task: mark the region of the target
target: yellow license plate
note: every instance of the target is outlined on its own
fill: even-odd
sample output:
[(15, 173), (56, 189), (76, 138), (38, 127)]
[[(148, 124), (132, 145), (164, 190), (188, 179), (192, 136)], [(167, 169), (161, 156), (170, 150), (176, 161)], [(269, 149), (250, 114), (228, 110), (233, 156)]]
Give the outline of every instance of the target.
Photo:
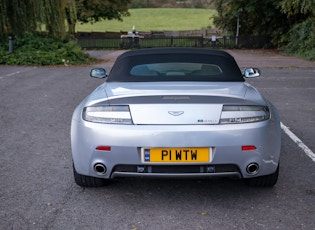
[(195, 163), (210, 162), (211, 156), (211, 148), (144, 148), (142, 152), (142, 161), (145, 163), (167, 163), (171, 162), (180, 163)]

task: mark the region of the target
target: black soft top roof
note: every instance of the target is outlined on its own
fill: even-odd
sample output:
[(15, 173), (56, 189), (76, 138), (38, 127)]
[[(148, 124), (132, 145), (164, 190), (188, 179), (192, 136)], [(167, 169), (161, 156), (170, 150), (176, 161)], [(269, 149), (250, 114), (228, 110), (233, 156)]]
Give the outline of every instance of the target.
[(130, 75), (130, 70), (137, 65), (157, 63), (170, 63), (174, 62), (189, 63), (193, 63), (214, 64), (220, 66), (223, 72), (219, 78), (209, 79), (210, 78), (201, 77), (188, 80), (186, 81), (239, 81), (243, 82), (244, 79), (238, 66), (234, 58), (227, 52), (219, 50), (214, 50), (203, 48), (151, 48), (147, 49), (143, 49), (128, 51), (118, 57), (111, 71), (107, 80), (109, 82), (124, 82), (169, 81), (184, 81), (186, 80), (173, 77), (169, 77), (168, 79), (156, 77), (145, 77), (135, 78)]

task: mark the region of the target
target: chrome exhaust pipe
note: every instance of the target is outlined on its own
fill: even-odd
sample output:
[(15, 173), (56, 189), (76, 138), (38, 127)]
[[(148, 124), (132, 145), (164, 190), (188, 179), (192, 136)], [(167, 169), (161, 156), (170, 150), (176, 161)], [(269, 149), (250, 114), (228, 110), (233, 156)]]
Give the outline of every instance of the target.
[(105, 174), (107, 170), (107, 169), (104, 164), (100, 163), (96, 163), (94, 166), (94, 172), (95, 170), (96, 174), (101, 175)]
[(246, 172), (251, 175), (253, 175), (257, 174), (259, 169), (259, 165), (256, 163), (250, 163), (246, 168)]

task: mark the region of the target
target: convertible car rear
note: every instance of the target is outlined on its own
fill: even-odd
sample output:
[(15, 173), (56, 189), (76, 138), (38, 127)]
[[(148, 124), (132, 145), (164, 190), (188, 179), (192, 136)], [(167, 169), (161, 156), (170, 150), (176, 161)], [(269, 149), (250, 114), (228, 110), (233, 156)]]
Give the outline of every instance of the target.
[(73, 113), (71, 129), (71, 139), (74, 177), (77, 184), (81, 186), (102, 186), (110, 179), (121, 177), (192, 177), (196, 178), (215, 177), (231, 177), (244, 179), (249, 185), (260, 186), (273, 186), (278, 179), (281, 139), (280, 121), (275, 107), (252, 86), (244, 81), (244, 77), (256, 77), (260, 74), (258, 69), (246, 68), (242, 74), (232, 55), (222, 51), (193, 48), (158, 48), (129, 51), (118, 57), (109, 75), (101, 68), (91, 69), (91, 76), (107, 80), (80, 103)]

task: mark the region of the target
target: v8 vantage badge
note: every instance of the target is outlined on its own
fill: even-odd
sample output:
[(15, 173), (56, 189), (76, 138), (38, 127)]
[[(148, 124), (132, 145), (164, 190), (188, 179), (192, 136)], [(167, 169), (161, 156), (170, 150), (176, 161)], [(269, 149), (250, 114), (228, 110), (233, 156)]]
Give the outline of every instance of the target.
[(209, 119), (199, 119), (198, 118), (197, 123), (202, 124), (216, 124), (220, 121), (218, 120), (217, 120), (213, 119), (215, 120)]

